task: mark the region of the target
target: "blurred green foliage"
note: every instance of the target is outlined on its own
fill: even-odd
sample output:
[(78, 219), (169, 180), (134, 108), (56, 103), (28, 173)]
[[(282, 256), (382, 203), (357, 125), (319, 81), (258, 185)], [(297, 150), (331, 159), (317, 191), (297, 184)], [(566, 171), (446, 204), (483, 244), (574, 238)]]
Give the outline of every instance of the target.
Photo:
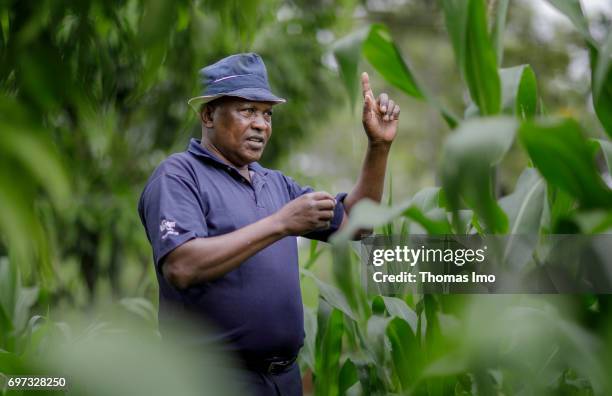
[[(323, 334), (315, 346), (328, 367), (356, 366), (357, 375), (351, 376), (352, 385), (347, 388), (346, 379), (337, 373), (332, 383), (316, 360), (313, 368), (316, 395), (358, 394), (463, 395), (527, 394), (548, 395), (568, 394), (605, 395), (612, 391), (608, 375), (610, 345), (610, 299), (608, 295), (547, 298), (491, 296), (429, 295), (412, 291), (389, 298), (367, 296), (360, 278), (361, 261), (354, 253), (350, 237), (358, 228), (377, 227), (386, 236), (425, 232), (432, 234), (526, 234), (535, 239), (534, 245), (548, 234), (611, 232), (612, 189), (604, 181), (610, 167), (596, 163), (596, 154), (607, 160), (609, 139), (589, 140), (577, 120), (545, 115), (537, 87), (537, 80), (532, 68), (526, 64), (500, 69), (495, 60), (504, 58), (496, 38), (508, 8), (505, 2), (487, 4), (484, 0), (441, 0), (458, 70), (469, 94), (463, 119), (447, 125), (453, 128), (442, 149), (440, 190), (427, 188), (397, 204), (382, 205), (362, 201), (353, 208), (348, 226), (335, 235), (332, 242), (334, 287), (304, 269), (303, 276), (314, 279), (320, 297), (317, 334)], [(438, 111), (438, 100), (429, 95), (420, 97), (404, 87), (415, 82), (405, 62), (397, 51), (372, 51), (379, 31), (389, 31), (380, 25), (372, 25), (369, 32), (361, 30), (342, 40), (336, 50), (345, 83), (356, 80), (354, 65), (362, 55), (389, 84), (418, 99), (424, 99)], [(573, 21), (591, 53), (591, 70), (602, 67), (601, 76), (610, 71), (607, 41), (599, 42), (591, 37), (587, 19), (583, 16), (579, 2), (550, 2)], [(517, 139), (529, 158), (513, 192), (501, 198), (495, 174)], [(554, 265), (553, 253), (531, 246), (511, 246), (513, 237), (503, 251), (503, 261), (532, 272), (527, 262), (534, 256), (539, 266)], [(326, 344), (339, 314), (344, 314), (344, 326), (334, 329), (343, 336), (344, 359)], [(598, 94), (593, 94), (594, 116), (604, 131), (612, 106), (597, 107)], [(384, 48), (399, 48), (386, 32)], [(612, 89), (605, 81), (603, 86), (592, 85), (592, 91)], [(600, 54), (605, 54), (606, 66), (601, 66)], [(573, 305), (574, 313), (562, 312)], [(487, 23), (493, 14), (496, 23)], [(435, 229), (431, 224), (446, 224)], [(499, 115), (502, 111), (513, 117)]]
[[(241, 1), (65, 1), (41, 2), (5, 1), (0, 5), (2, 16), (0, 67), (0, 109), (2, 129), (0, 179), (0, 231), (5, 243), (0, 246), (24, 267), (24, 275), (45, 282), (52, 299), (73, 299), (72, 285), (86, 285), (78, 294), (93, 303), (102, 280), (116, 297), (136, 288), (154, 297), (149, 261), (150, 252), (134, 209), (141, 189), (152, 169), (169, 153), (184, 149), (189, 136), (200, 136), (198, 123), (185, 101), (199, 93), (198, 69), (228, 54), (243, 51), (258, 51), (265, 59), (274, 90), (291, 99), (275, 117), (275, 128), (280, 135), (270, 143), (265, 161), (272, 165), (282, 152), (332, 112), (327, 103), (339, 100), (334, 93), (334, 74), (320, 63), (324, 48), (317, 42), (317, 32), (348, 27), (352, 1), (339, 2), (332, 8), (321, 2)], [(124, 272), (135, 266), (141, 270), (136, 284), (122, 284)]]
[[(190, 136), (200, 136), (198, 123), (185, 101), (199, 93), (197, 70), (233, 52), (256, 51), (265, 59), (273, 89), (290, 101), (275, 111), (274, 132), (263, 162), (301, 174), (300, 179), (334, 185), (328, 178), (355, 174), (360, 162), (339, 161), (361, 155), (355, 137), (355, 108), (359, 105), (358, 72), (369, 67), (376, 87), (383, 86), (402, 103), (402, 128), (390, 166), (394, 179), (386, 205), (361, 202), (331, 249), (310, 243), (302, 274), (303, 293), (313, 293), (314, 304), (305, 297), (305, 345), (299, 359), (304, 375), (313, 374), (316, 395), (369, 394), (463, 395), (520, 394), (609, 395), (612, 302), (608, 296), (572, 296), (568, 297), (404, 295), (368, 298), (361, 288), (357, 252), (345, 239), (352, 231), (373, 225), (386, 234), (429, 233), (608, 233), (612, 226), (611, 199), (612, 37), (608, 20), (586, 20), (578, 0), (549, 0), (575, 27), (574, 33), (556, 32), (551, 43), (531, 34), (532, 9), (523, 2), (471, 0), (356, 1), (294, 0), (211, 1), (65, 0), (38, 2), (3, 0), (0, 9), (0, 373), (53, 373), (59, 366), (76, 376), (75, 394), (163, 394), (180, 389), (187, 395), (198, 391), (194, 366), (160, 347), (156, 324), (156, 287), (149, 247), (136, 214), (136, 200), (149, 173), (168, 153), (183, 150)], [(590, 79), (567, 82), (565, 71), (583, 50), (588, 55)], [(96, 307), (112, 300), (126, 322), (99, 316)], [(206, 376), (209, 394), (229, 394), (224, 377)], [(74, 310), (87, 321), (84, 331), (58, 317)], [(310, 141), (318, 153), (299, 156)], [(125, 380), (118, 372), (136, 379), (131, 387), (122, 387)], [(319, 164), (320, 174), (303, 171)], [(145, 376), (157, 380), (149, 383), (138, 380)], [(333, 257), (330, 270), (321, 267)], [(591, 35), (604, 27), (606, 35)]]
[[(68, 394), (63, 390), (7, 390), (7, 375), (23, 376), (28, 375), (55, 377), (64, 377), (70, 395), (165, 395), (175, 392), (185, 395), (203, 395), (236, 394), (244, 391), (231, 378), (233, 363), (228, 357), (210, 350), (195, 351), (167, 337), (162, 344), (158, 330), (156, 310), (150, 301), (142, 298), (124, 298), (112, 309), (107, 308), (99, 312), (96, 320), (91, 322), (85, 317), (80, 316), (67, 321), (54, 319), (49, 313), (45, 315), (32, 315), (32, 309), (40, 292), (39, 288), (24, 287), (20, 279), (19, 269), (4, 260), (0, 260), (0, 394), (44, 394), (59, 395)], [(177, 334), (195, 331), (192, 327), (181, 328), (181, 323), (175, 323)]]

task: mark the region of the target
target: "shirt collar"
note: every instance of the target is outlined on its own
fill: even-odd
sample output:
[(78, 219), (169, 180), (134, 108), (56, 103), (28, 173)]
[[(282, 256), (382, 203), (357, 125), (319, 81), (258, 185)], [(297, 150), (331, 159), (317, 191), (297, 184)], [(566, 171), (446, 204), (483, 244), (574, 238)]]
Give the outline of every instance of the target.
[[(189, 143), (187, 151), (196, 156), (201, 158), (205, 158), (225, 168), (229, 166), (237, 170), (235, 167), (224, 162), (208, 150), (201, 145), (201, 140), (199, 139), (192, 138)], [(254, 162), (248, 165), (248, 169), (254, 172), (265, 176), (268, 172), (268, 170), (260, 165), (258, 162)]]

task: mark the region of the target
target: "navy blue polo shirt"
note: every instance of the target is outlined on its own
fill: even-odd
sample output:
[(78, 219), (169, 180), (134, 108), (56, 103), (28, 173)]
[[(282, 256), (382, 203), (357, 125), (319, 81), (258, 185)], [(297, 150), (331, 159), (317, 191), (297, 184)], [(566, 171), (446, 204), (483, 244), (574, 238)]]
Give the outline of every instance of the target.
[[(247, 181), (235, 167), (226, 164), (202, 147), (199, 140), (191, 139), (187, 151), (171, 155), (158, 166), (147, 183), (139, 201), (139, 214), (152, 247), (159, 287), (160, 307), (159, 318), (161, 331), (177, 317), (185, 312), (201, 317), (213, 325), (213, 334), (208, 334), (195, 342), (206, 344), (212, 340), (222, 342), (230, 348), (253, 357), (295, 356), (303, 344), (303, 311), (300, 289), (297, 244), (296, 237), (290, 236), (281, 239), (255, 254), (235, 269), (221, 277), (183, 290), (178, 290), (166, 281), (161, 271), (164, 259), (173, 249), (194, 238), (213, 237), (231, 232), (273, 214), (290, 201), (314, 190), (309, 187), (302, 187), (279, 171), (267, 169), (255, 162), (248, 166), (252, 182)], [(329, 229), (304, 236), (324, 241), (340, 227), (344, 212), (342, 201), (347, 194), (338, 194), (333, 220)]]

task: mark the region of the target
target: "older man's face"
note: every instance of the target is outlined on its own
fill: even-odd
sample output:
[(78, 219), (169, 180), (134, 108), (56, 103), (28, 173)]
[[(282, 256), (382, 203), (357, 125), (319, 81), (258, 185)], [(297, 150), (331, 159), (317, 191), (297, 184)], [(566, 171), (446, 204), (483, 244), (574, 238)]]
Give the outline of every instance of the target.
[(272, 102), (255, 102), (237, 98), (228, 97), (222, 99), (214, 108), (212, 115), (212, 128), (214, 132), (210, 138), (215, 147), (233, 164), (239, 168), (260, 159), (272, 132)]

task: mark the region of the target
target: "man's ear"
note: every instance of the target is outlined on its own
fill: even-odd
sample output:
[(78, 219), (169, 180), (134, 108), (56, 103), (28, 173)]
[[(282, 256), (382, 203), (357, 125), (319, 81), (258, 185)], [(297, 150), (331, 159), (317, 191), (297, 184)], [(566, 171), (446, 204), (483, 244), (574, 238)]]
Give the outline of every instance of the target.
[(212, 128), (213, 126), (213, 122), (214, 106), (208, 105), (209, 104), (204, 104), (201, 108), (199, 115), (203, 125), (208, 128)]

